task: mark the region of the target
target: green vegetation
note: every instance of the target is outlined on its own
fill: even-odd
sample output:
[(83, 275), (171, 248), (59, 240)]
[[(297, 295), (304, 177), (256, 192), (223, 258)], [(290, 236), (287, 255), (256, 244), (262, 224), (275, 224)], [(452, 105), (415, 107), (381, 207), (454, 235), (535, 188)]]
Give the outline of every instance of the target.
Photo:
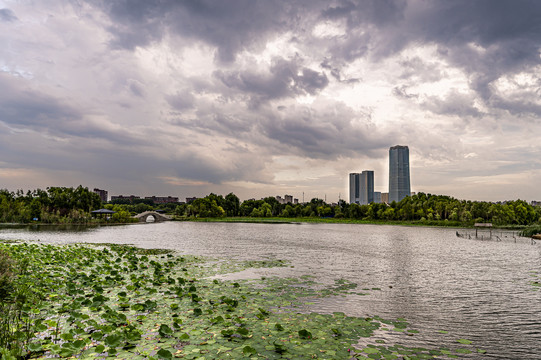
[(330, 205), (319, 199), (313, 199), (307, 204), (280, 204), (274, 197), (268, 197), (261, 200), (247, 200), (238, 205), (238, 198), (233, 194), (229, 194), (225, 198), (220, 195), (211, 194), (204, 198), (196, 200), (192, 203), (178, 206), (175, 213), (182, 218), (223, 218), (227, 216), (229, 221), (236, 221), (232, 217), (240, 217), (244, 221), (256, 221), (260, 219), (275, 221), (280, 218), (284, 221), (319, 221), (330, 218), (332, 222), (376, 223), (418, 224), (436, 226), (471, 226), (477, 222), (490, 222), (497, 226), (524, 226), (539, 223), (541, 216), (541, 208), (532, 206), (523, 200), (509, 201), (505, 203), (499, 203), (458, 200), (448, 196), (443, 196), (420, 193), (406, 198), (397, 203), (385, 204), (372, 203), (368, 205), (349, 204), (342, 200), (336, 205)]
[[(332, 296), (365, 296), (367, 291), (382, 291), (377, 288), (356, 293), (356, 284), (339, 278), (333, 285), (318, 284), (311, 276), (296, 278), (266, 278), (237, 281), (220, 280), (211, 276), (243, 270), (249, 267), (289, 266), (284, 261), (276, 260), (235, 262), (174, 255), (167, 251), (139, 249), (122, 245), (59, 245), (12, 243), (0, 243), (0, 275), (6, 278), (1, 287), (12, 294), (1, 299), (0, 353), (3, 359), (42, 358), (59, 357), (141, 359), (285, 359), (349, 359), (353, 358), (390, 359), (422, 359), (454, 357), (464, 353), (481, 352), (469, 340), (455, 338), (461, 348), (410, 348), (397, 344), (386, 344), (380, 333), (402, 333), (405, 339), (419, 332), (409, 327), (405, 319), (386, 320), (376, 316), (368, 318), (350, 317), (343, 313), (321, 314), (308, 311), (311, 299)], [(445, 338), (451, 336), (446, 332), (436, 335)], [(378, 330), (378, 340), (370, 339)]]
[[(155, 209), (154, 207), (143, 203), (135, 205), (108, 204), (103, 206), (99, 196), (81, 185), (76, 188), (68, 187), (49, 187), (45, 190), (39, 189), (25, 193), (21, 190), (10, 192), (6, 190), (0, 190), (0, 223), (23, 223), (38, 222), (44, 224), (88, 224), (111, 223), (121, 223), (138, 222), (131, 217), (139, 212)], [(106, 207), (117, 212), (109, 217), (91, 217), (91, 211)], [(173, 203), (173, 209), (177, 206)]]
[[(21, 189), (15, 193), (0, 189), (0, 223), (28, 223), (34, 221), (59, 224), (70, 223), (84, 224), (105, 222), (124, 223), (135, 221), (132, 216), (145, 211), (161, 210), (180, 219), (221, 219), (221, 221), (268, 222), (322, 222), (415, 224), (433, 226), (471, 226), (477, 222), (489, 222), (501, 227), (523, 227), (536, 225), (541, 229), (541, 207), (535, 207), (522, 200), (518, 200), (499, 203), (458, 200), (451, 197), (421, 193), (390, 204), (374, 203), (367, 205), (349, 204), (342, 200), (337, 204), (328, 204), (320, 199), (313, 199), (305, 204), (281, 204), (273, 196), (258, 200), (247, 200), (241, 203), (238, 197), (232, 193), (225, 196), (213, 194), (195, 200), (187, 204), (179, 204), (173, 203), (156, 205), (147, 199), (121, 199), (109, 204), (102, 205), (98, 195), (81, 186), (74, 188), (52, 187), (45, 190), (28, 191), (25, 195)], [(116, 211), (109, 219), (90, 217), (90, 211), (102, 208)]]
[(90, 211), (101, 208), (101, 201), (98, 195), (81, 186), (76, 188), (56, 187), (49, 187), (45, 190), (38, 189), (33, 191), (28, 191), (25, 195), (22, 190), (18, 190), (16, 193), (5, 190), (0, 190), (0, 223), (28, 223), (34, 221), (39, 221), (42, 223), (86, 223), (91, 222)]
[(520, 232), (520, 236), (530, 237), (537, 234), (541, 234), (541, 225), (535, 225), (527, 227)]

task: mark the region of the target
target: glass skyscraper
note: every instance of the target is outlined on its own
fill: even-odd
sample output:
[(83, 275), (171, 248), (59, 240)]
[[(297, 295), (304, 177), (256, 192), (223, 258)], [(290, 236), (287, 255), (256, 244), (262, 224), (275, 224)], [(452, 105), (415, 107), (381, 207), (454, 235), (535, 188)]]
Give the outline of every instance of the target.
[(398, 145), (390, 148), (389, 151), (389, 202), (395, 201), (398, 202), (407, 196), (411, 196), (410, 181), (409, 158), (409, 150), (408, 146), (402, 146)]
[(349, 173), (350, 179), (349, 178), (350, 185), (350, 203), (355, 203), (363, 205), (369, 204), (374, 201), (374, 171), (366, 170), (361, 173)]

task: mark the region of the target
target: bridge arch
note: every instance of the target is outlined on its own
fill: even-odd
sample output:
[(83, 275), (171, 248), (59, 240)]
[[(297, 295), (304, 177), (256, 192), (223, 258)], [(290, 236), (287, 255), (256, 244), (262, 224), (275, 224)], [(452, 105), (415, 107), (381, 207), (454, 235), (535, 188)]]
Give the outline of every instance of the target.
[[(139, 221), (144, 223), (148, 222), (158, 222), (169, 221), (172, 219), (168, 216), (154, 211), (147, 211), (142, 213), (135, 216), (133, 217), (138, 219)], [(154, 221), (152, 221), (149, 218), (151, 215), (154, 219)], [(149, 219), (150, 221), (146, 220)]]

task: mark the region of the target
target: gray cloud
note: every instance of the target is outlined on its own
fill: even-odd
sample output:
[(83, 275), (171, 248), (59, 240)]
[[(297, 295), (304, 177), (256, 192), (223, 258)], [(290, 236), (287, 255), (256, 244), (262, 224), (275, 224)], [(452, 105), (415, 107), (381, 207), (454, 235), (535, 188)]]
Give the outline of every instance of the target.
[(5, 73), (0, 72), (0, 89), (4, 95), (0, 98), (0, 121), (12, 126), (21, 127), (29, 127), (44, 130), (51, 128), (61, 128), (61, 125), (70, 121), (79, 119), (83, 116), (79, 111), (49, 95), (40, 93), (24, 87), (25, 80), (21, 78), (16, 78)]
[[(271, 1), (259, 2), (238, 0), (225, 2), (193, 1), (98, 2), (115, 23), (111, 29), (116, 46), (130, 49), (161, 40), (166, 33), (203, 41), (218, 48), (218, 60), (232, 63), (239, 51), (261, 47), (270, 36), (292, 30), (296, 32), (296, 41), (322, 46), (326, 56), (319, 61), (325, 63), (333, 77), (340, 79), (341, 68), (357, 58), (368, 57), (376, 61), (394, 54), (411, 45), (438, 43), (442, 55), (450, 62), (465, 69), (472, 78), (471, 86), (486, 100), (492, 95), (489, 84), (503, 73), (519, 71), (528, 66), (539, 64), (541, 4), (534, 0), (504, 1), (481, 0), (477, 1), (461, 0), (448, 3), (396, 0), (337, 1), (333, 3), (301, 0), (288, 2)], [(221, 79), (238, 88), (263, 93), (262, 86), (270, 85), (266, 97), (273, 98), (285, 93), (287, 86), (278, 79), (274, 84), (253, 74), (244, 74), (243, 78), (234, 79), (240, 74), (224, 73)], [(315, 41), (307, 30), (321, 20), (337, 20), (346, 22), (347, 35), (324, 41)], [(417, 76), (420, 81), (435, 81), (443, 75), (433, 64), (425, 64), (419, 57), (402, 62), (404, 68), (403, 77)], [(471, 49), (471, 43), (485, 48), (481, 52)]]
[(461, 94), (455, 91), (451, 91), (443, 100), (438, 97), (432, 96), (422, 103), (422, 106), (426, 109), (436, 114), (453, 115), (464, 117), (479, 117), (483, 115), (474, 105), (474, 99), (471, 95)]
[(108, 140), (115, 143), (124, 144), (145, 143), (146, 141), (132, 136), (126, 131), (120, 127), (115, 130), (89, 120), (83, 110), (75, 107), (66, 99), (61, 99), (45, 93), (28, 88), (26, 79), (0, 72), (0, 90), (4, 96), (0, 97), (0, 121), (12, 128), (22, 130), (29, 130), (46, 135), (64, 137), (69, 137), (73, 136), (92, 139)]
[(8, 22), (12, 22), (18, 20), (18, 19), (13, 11), (9, 9), (5, 8), (1, 9), (0, 10), (0, 21)]
[(191, 92), (187, 90), (182, 90), (184, 91), (179, 91), (171, 95), (167, 95), (165, 98), (167, 102), (173, 109), (178, 110), (183, 110), (193, 108), (194, 104), (195, 98)]
[(400, 78), (418, 82), (418, 83), (431, 82), (436, 82), (442, 79), (444, 75), (440, 69), (440, 66), (433, 63), (427, 63), (419, 57), (413, 57), (399, 62), (402, 67), (402, 73), (400, 76)]
[(131, 49), (137, 46), (145, 46), (154, 41), (159, 41), (167, 33), (177, 34), (187, 38), (202, 40), (217, 47), (217, 60), (224, 62), (234, 61), (237, 52), (248, 48), (257, 47), (264, 43), (265, 37), (273, 32), (289, 30), (294, 25), (301, 9), (295, 4), (290, 4), (275, 0), (269, 1), (258, 1), (236, 0), (224, 2), (217, 2), (208, 0), (186, 1), (164, 0), (166, 1), (141, 1), (119, 2), (97, 1), (98, 5), (110, 15), (115, 24), (109, 29), (115, 38), (112, 44), (116, 47)]
[(260, 119), (258, 127), (259, 131), (276, 143), (274, 147), (276, 153), (292, 153), (298, 156), (316, 159), (336, 159), (343, 156), (368, 156), (375, 155), (379, 149), (384, 148), (394, 138), (394, 134), (387, 134), (387, 137), (379, 136), (379, 131), (370, 121), (370, 115), (356, 112), (344, 105), (337, 103), (314, 107), (294, 105), (276, 111), (268, 109)]
[(301, 66), (295, 61), (288, 61), (282, 58), (275, 58), (270, 68), (268, 73), (249, 71), (231, 71), (227, 72), (221, 71), (215, 71), (214, 76), (222, 82), (226, 87), (252, 96), (252, 100), (256, 103), (268, 100), (307, 94), (314, 95), (327, 86), (329, 81), (325, 74)]
[(393, 87), (392, 94), (400, 98), (409, 99), (416, 99), (420, 96), (418, 94), (410, 93), (408, 93), (408, 89), (407, 86), (403, 85), (401, 86)]

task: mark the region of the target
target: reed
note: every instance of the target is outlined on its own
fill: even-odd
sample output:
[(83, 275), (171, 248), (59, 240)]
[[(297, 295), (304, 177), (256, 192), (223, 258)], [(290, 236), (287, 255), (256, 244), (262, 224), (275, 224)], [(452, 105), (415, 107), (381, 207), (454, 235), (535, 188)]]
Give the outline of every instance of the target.
[(19, 358), (23, 355), (24, 349), (34, 334), (33, 327), (33, 316), (29, 304), (35, 300), (35, 296), (29, 283), (25, 281), (28, 261), (18, 261), (14, 259), (5, 252), (0, 250), (0, 358), (5, 359), (15, 359)]

